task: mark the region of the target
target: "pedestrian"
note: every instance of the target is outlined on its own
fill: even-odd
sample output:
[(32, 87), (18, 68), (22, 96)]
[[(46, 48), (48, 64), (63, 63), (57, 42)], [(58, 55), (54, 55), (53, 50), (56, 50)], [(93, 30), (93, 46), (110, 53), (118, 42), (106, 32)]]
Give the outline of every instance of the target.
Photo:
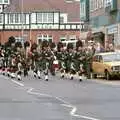
[(42, 60), (42, 70), (44, 71), (45, 79), (47, 82), (49, 80), (49, 76), (47, 75), (49, 75), (49, 71), (51, 66), (50, 63), (51, 65), (51, 60), (53, 59), (53, 55), (50, 49), (50, 46), (48, 41), (43, 41), (42, 44), (42, 51), (41, 55), (42, 59), (41, 62)]
[(79, 77), (79, 81), (82, 81), (83, 79), (83, 77), (85, 73), (85, 52), (82, 44), (80, 44), (82, 43), (78, 41), (76, 44), (76, 57), (75, 55), (76, 61), (76, 70), (78, 73)]
[(67, 64), (66, 66), (67, 62), (67, 53), (65, 49), (64, 50), (64, 46), (62, 42), (59, 42), (57, 45), (57, 52), (56, 56), (58, 60), (59, 66), (59, 68), (61, 75), (60, 74), (61, 78), (64, 78), (65, 76), (66, 70), (67, 68)]
[(73, 46), (73, 44), (72, 43), (68, 43), (67, 48), (67, 68), (68, 72), (70, 75), (70, 80), (73, 80), (74, 78), (75, 72), (76, 74), (75, 61), (75, 52)]
[(86, 68), (85, 66), (86, 71), (85, 69), (87, 77), (89, 80), (91, 77), (92, 63), (92, 59), (94, 55), (94, 51), (91, 46), (90, 47), (89, 46), (85, 52), (86, 56), (85, 62), (86, 60), (86, 66), (85, 64)]

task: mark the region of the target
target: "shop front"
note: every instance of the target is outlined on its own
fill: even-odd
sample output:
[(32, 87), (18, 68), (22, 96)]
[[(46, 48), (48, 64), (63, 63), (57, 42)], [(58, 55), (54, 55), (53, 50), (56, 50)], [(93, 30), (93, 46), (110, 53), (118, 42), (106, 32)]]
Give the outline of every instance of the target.
[(105, 28), (104, 27), (100, 27), (98, 28), (93, 28), (92, 31), (93, 37), (93, 41), (96, 43), (100, 43), (103, 47), (105, 44)]
[(110, 46), (114, 46), (113, 47), (115, 51), (116, 48), (117, 50), (120, 45), (119, 37), (119, 33), (118, 29), (119, 25), (117, 24), (113, 24), (115, 25), (111, 25), (107, 27), (106, 28), (106, 48)]

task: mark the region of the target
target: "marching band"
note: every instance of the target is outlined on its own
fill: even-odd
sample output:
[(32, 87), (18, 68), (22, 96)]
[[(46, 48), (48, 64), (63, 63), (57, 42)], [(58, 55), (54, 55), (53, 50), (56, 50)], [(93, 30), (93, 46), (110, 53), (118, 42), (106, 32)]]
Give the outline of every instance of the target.
[[(72, 80), (74, 79), (74, 75), (78, 74), (79, 76), (79, 81), (82, 81), (83, 77), (84, 76), (88, 76), (86, 77), (90, 78), (91, 64), (92, 56), (94, 55), (94, 51), (91, 49), (87, 49), (85, 48), (80, 40), (77, 41), (75, 48), (72, 43), (67, 44), (67, 48), (65, 48), (62, 42), (60, 42), (56, 45), (55, 43), (51, 43), (47, 41), (43, 41), (39, 46), (35, 43), (34, 43), (31, 45), (27, 40), (24, 44), (24, 45), (20, 42), (16, 42), (14, 37), (10, 37), (7, 42), (3, 45), (0, 46), (0, 66), (1, 72), (3, 75), (7, 75), (9, 77), (13, 78), (17, 77), (18, 80), (22, 80), (21, 74), (22, 75), (23, 73), (24, 77), (25, 77), (29, 75), (29, 71), (33, 71), (33, 74), (35, 78), (41, 79), (41, 73), (44, 73), (44, 77), (45, 81), (48, 81), (49, 79), (49, 74), (53, 75), (54, 76), (56, 75), (56, 71), (59, 71), (61, 79), (62, 78), (64, 78), (66, 74), (69, 74), (70, 76), (70, 80)], [(29, 50), (27, 49), (30, 48)]]

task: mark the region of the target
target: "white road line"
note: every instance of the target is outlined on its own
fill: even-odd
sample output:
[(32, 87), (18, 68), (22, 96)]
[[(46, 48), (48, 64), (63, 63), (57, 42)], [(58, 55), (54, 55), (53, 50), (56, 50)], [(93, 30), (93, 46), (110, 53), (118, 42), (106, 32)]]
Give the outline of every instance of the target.
[(53, 98), (51, 95), (38, 93), (39, 92), (32, 92), (34, 88), (30, 88), (27, 92), (27, 93), (36, 95), (48, 97), (52, 97)]
[[(62, 106), (72, 108), (72, 109), (69, 114), (74, 117), (81, 118), (88, 120), (101, 120), (99, 119), (98, 119), (91, 117), (80, 115), (76, 114), (77, 109), (78, 108), (72, 105), (68, 102), (58, 97), (55, 97), (51, 95), (47, 94), (43, 94), (36, 92), (31, 92), (35, 89), (31, 87), (31, 89), (30, 87), (27, 91), (27, 93), (34, 95), (45, 96), (46, 97), (55, 98), (57, 100), (62, 102), (63, 103), (65, 104), (59, 104)], [(13, 80), (10, 80), (13, 82), (22, 87), (26, 86), (25, 85), (17, 81)]]
[(77, 109), (76, 107), (73, 107), (72, 112), (71, 110), (70, 114), (73, 115), (76, 113)]
[(13, 82), (22, 87), (24, 87), (24, 84), (21, 83), (17, 81), (13, 80), (10, 80)]
[(62, 105), (62, 106), (70, 108), (72, 108), (71, 112), (70, 110), (70, 115), (78, 118), (83, 118), (89, 120), (99, 120), (101, 119), (92, 118), (94, 117), (89, 117), (81, 115), (76, 114), (77, 110), (78, 109), (74, 106), (63, 104)]
[(62, 106), (72, 108), (72, 109), (69, 114), (74, 117), (81, 118), (88, 120), (101, 120), (96, 118), (80, 115), (76, 114), (77, 109), (78, 108), (72, 105), (68, 102), (58, 97), (55, 97), (47, 94), (43, 94), (35, 92), (32, 92), (34, 88), (31, 88), (26, 92), (30, 94), (43, 96), (48, 97), (54, 98), (59, 101), (63, 102), (65, 104), (59, 104)]
[(61, 104), (61, 105), (65, 107), (72, 108), (72, 106), (71, 105)]
[(56, 99), (62, 102), (67, 105), (70, 105), (70, 103), (58, 97), (53, 97)]

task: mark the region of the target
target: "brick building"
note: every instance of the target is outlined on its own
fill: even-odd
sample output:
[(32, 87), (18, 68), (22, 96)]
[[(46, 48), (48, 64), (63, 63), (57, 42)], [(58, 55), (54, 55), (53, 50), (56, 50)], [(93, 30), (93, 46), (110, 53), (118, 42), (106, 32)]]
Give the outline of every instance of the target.
[(39, 43), (40, 40), (46, 40), (56, 42), (61, 41), (65, 43), (65, 44), (69, 42), (75, 43), (76, 41), (80, 36), (80, 29), (84, 31), (84, 23), (80, 21), (78, 14), (79, 14), (79, 2), (77, 1), (68, 3), (63, 0), (60, 0), (56, 2), (56, 0), (47, 0), (47, 3), (46, 1), (38, 0), (31, 1), (27, 0), (23, 0), (23, 4), (20, 4), (21, 0), (20, 0), (16, 2), (16, 0), (12, 0), (10, 5), (0, 14), (0, 41), (3, 42), (7, 41), (10, 36), (14, 36), (15, 37), (17, 41), (21, 41), (23, 42), (27, 40), (30, 40), (34, 42)]
[(89, 6), (89, 12), (86, 13), (90, 15), (89, 16), (88, 22), (90, 26), (92, 29), (92, 31), (94, 38), (95, 41), (98, 42), (102, 43), (106, 48), (108, 46), (106, 45), (112, 44), (116, 47), (114, 48), (120, 47), (120, 38), (119, 40), (120, 36), (120, 0), (87, 0), (89, 1), (85, 4), (88, 4)]

